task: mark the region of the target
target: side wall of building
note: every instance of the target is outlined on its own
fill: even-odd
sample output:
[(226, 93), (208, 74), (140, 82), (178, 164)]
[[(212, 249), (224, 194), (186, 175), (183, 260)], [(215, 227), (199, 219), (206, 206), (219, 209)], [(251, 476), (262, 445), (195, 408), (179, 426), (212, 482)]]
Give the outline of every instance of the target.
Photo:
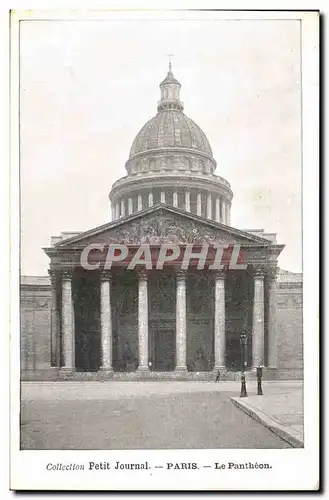
[(278, 361), (277, 366), (280, 372), (280, 378), (303, 378), (303, 306), (302, 308), (303, 299), (302, 282), (279, 282), (277, 285), (277, 350)]
[(25, 372), (45, 370), (49, 370), (51, 365), (51, 290), (46, 277), (42, 281), (34, 278), (34, 282), (27, 283), (22, 280), (21, 289), (21, 299), (20, 322), (21, 326), (20, 347), (20, 355), (21, 371)]

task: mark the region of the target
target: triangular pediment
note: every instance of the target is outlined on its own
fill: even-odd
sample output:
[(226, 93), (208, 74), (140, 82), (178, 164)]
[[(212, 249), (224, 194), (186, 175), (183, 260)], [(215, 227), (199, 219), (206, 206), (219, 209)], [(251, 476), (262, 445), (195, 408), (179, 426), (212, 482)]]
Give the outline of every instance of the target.
[(117, 244), (135, 245), (142, 244), (158, 245), (163, 243), (182, 244), (192, 243), (197, 244), (209, 243), (230, 244), (236, 243), (248, 245), (254, 244), (267, 246), (271, 244), (268, 240), (195, 215), (174, 207), (159, 204), (129, 216), (90, 230), (56, 244), (54, 248), (65, 248), (85, 246), (92, 243)]

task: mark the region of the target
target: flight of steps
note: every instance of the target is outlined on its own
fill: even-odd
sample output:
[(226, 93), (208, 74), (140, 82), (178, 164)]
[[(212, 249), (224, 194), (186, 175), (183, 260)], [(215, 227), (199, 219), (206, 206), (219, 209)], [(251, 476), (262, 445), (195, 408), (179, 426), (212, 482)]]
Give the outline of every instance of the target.
[[(178, 371), (162, 372), (145, 371), (117, 372), (105, 372), (101, 371), (95, 372), (83, 372), (59, 370), (58, 368), (52, 368), (48, 370), (26, 371), (22, 372), (21, 377), (21, 381), (63, 381), (67, 380), (84, 381), (103, 381), (107, 380), (112, 381), (172, 381), (203, 381), (214, 382), (218, 371), (196, 372), (182, 372)], [(220, 381), (241, 381), (241, 372), (226, 371), (222, 371), (220, 377)], [(256, 378), (255, 372), (249, 371), (246, 374), (247, 381)], [(267, 379), (266, 375), (264, 371), (264, 378)]]

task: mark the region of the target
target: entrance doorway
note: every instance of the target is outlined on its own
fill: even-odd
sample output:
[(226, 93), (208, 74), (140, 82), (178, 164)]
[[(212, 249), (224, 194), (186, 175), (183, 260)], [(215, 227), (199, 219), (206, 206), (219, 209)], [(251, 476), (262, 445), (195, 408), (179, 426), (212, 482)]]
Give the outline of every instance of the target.
[(101, 361), (100, 352), (100, 315), (99, 306), (100, 302), (99, 285), (99, 275), (85, 272), (77, 276), (73, 282), (73, 290), (75, 297), (75, 309), (74, 313), (75, 321), (75, 363), (76, 371), (84, 372), (99, 371)]
[[(227, 338), (226, 341), (226, 366), (228, 370), (233, 371), (241, 371), (243, 368), (242, 362), (243, 362), (243, 356), (242, 347), (240, 343), (240, 338)], [(252, 348), (251, 337), (248, 335), (247, 340), (246, 352), (245, 353), (246, 357), (244, 360), (246, 362), (245, 369), (249, 369), (252, 365)]]
[(240, 338), (231, 338), (227, 339), (226, 346), (227, 357), (226, 362), (226, 366), (228, 370), (233, 371), (240, 371), (242, 368), (242, 355), (240, 342)]
[(168, 320), (160, 321), (152, 321), (151, 331), (150, 360), (152, 364), (150, 368), (153, 371), (173, 371), (175, 367), (175, 326), (174, 321)]

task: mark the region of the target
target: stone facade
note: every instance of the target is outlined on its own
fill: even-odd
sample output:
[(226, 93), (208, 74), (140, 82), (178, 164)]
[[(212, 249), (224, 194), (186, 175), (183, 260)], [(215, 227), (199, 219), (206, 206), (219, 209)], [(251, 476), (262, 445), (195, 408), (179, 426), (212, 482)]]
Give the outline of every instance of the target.
[[(42, 379), (97, 378), (103, 379), (156, 377), (212, 379), (219, 369), (224, 379), (234, 377), (240, 369), (253, 374), (258, 365), (262, 365), (267, 378), (294, 378), (302, 376), (302, 276), (281, 271), (277, 277), (278, 259), (284, 247), (276, 243), (276, 235), (259, 230), (240, 230), (231, 226), (230, 212), (233, 195), (229, 182), (214, 172), (217, 165), (207, 138), (202, 129), (183, 113), (184, 106), (180, 99), (180, 85), (169, 68), (167, 76), (160, 84), (161, 96), (155, 116), (145, 124), (135, 138), (126, 165), (127, 175), (115, 182), (109, 194), (112, 212), (111, 222), (81, 233), (64, 233), (51, 239), (51, 245), (44, 250), (50, 260), (49, 278), (21, 278), (21, 369), (23, 378)], [(157, 262), (163, 244), (175, 247), (178, 258), (159, 268)], [(149, 263), (139, 262), (137, 267), (129, 267), (143, 245), (148, 248)], [(124, 259), (112, 259), (110, 269), (107, 265), (110, 247), (119, 251), (124, 244), (126, 252)], [(187, 254), (205, 252), (202, 265), (195, 256), (187, 267), (183, 265)], [(216, 261), (219, 246), (225, 247), (220, 262)], [(81, 257), (90, 246), (87, 265)], [(233, 271), (229, 266), (232, 258), (237, 265)]]

